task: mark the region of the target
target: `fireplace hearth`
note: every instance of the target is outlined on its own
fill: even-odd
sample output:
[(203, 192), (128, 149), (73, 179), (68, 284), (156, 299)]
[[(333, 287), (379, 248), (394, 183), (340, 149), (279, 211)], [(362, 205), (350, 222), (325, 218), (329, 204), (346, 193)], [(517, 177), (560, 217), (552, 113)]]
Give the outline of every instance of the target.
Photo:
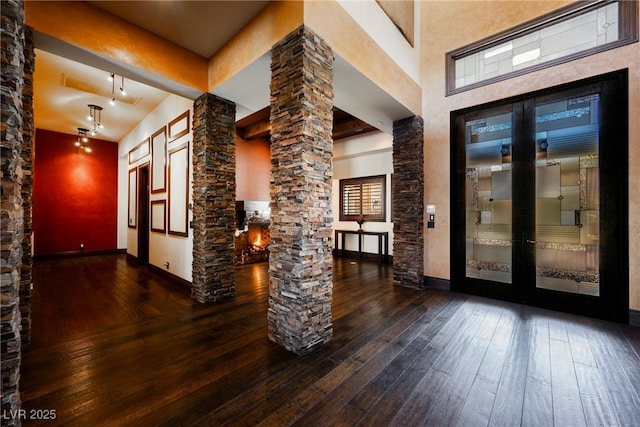
[(269, 257), (269, 252), (268, 248), (270, 239), (270, 231), (269, 227), (270, 219), (270, 211), (268, 206), (269, 202), (243, 201), (238, 201), (236, 204), (236, 220), (235, 247), (234, 259), (236, 265), (248, 264), (268, 261)]

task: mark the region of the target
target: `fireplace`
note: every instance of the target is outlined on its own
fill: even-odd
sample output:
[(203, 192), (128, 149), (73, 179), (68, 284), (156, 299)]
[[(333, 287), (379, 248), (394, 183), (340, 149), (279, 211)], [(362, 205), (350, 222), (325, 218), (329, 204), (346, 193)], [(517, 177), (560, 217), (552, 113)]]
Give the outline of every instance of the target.
[(238, 265), (268, 261), (269, 255), (270, 228), (269, 230), (270, 215), (269, 202), (255, 201), (238, 201), (236, 204), (236, 217), (235, 250), (234, 256), (235, 264)]

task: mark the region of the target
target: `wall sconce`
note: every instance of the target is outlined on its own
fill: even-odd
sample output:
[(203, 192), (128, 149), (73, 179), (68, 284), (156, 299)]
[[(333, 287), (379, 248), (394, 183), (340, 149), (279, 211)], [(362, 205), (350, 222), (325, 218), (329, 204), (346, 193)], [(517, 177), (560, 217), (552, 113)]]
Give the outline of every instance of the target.
[(89, 114), (87, 119), (93, 123), (93, 128), (90, 134), (94, 136), (98, 133), (98, 129), (104, 128), (101, 122), (101, 111), (104, 109), (100, 106), (92, 104), (89, 104)]
[(78, 128), (78, 132), (77, 141), (76, 140), (75, 146), (82, 150), (83, 150), (88, 153), (92, 151), (88, 144), (89, 140), (90, 139), (86, 136), (90, 129), (82, 128)]

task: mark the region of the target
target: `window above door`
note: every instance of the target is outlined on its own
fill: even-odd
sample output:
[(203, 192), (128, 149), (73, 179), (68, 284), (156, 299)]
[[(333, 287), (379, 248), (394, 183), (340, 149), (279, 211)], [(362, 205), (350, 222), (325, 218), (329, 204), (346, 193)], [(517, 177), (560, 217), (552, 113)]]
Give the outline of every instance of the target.
[(450, 95), (528, 73), (638, 41), (638, 32), (637, 28), (638, 12), (638, 1), (597, 1), (593, 2), (578, 2), (522, 25), (448, 53), (446, 58), (447, 76), (447, 95)]

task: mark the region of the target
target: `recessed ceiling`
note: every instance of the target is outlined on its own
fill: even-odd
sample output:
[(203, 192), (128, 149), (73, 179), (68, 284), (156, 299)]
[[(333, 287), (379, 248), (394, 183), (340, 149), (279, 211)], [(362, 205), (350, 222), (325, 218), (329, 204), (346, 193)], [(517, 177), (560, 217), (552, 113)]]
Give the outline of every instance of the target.
[[(37, 51), (34, 84), (35, 121), (38, 128), (73, 134), (77, 133), (77, 127), (87, 127), (88, 104), (96, 104), (104, 107), (102, 120), (105, 128), (99, 138), (118, 142), (167, 97), (170, 91), (194, 100), (199, 94), (196, 90), (184, 87), (127, 64), (117, 62), (38, 32), (34, 35)], [(265, 6), (269, 1), (90, 1), (91, 4), (208, 58), (229, 40)], [(352, 66), (336, 54), (334, 73), (334, 103), (337, 108), (390, 134), (393, 121), (412, 116), (411, 112)], [(268, 52), (211, 92), (237, 104), (237, 119), (241, 119), (269, 105), (270, 57)], [(108, 105), (111, 88), (107, 78), (109, 72), (125, 75), (127, 88), (136, 99), (131, 98), (114, 108)]]
[(122, 76), (116, 76), (115, 85), (116, 104), (112, 107), (109, 103), (111, 97), (112, 83), (108, 80), (109, 72), (95, 68), (40, 50), (36, 48), (36, 65), (34, 75), (34, 119), (36, 128), (71, 134), (76, 134), (79, 127), (89, 128), (91, 124), (87, 119), (90, 104), (102, 106), (101, 119), (103, 126), (96, 138), (118, 142), (127, 134), (168, 96), (166, 92), (129, 79), (124, 79), (124, 87), (128, 96), (121, 96), (119, 89), (122, 83)]
[(242, 28), (270, 2), (266, 0), (258, 1), (235, 1), (89, 1), (95, 6), (116, 16), (175, 43), (208, 59), (223, 46), (238, 30)]

